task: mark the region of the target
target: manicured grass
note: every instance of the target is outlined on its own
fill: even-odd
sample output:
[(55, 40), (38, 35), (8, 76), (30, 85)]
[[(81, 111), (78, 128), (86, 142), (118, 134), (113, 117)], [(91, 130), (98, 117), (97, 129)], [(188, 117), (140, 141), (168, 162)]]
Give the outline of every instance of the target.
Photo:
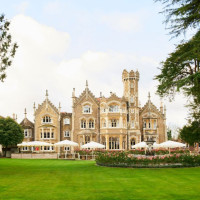
[(200, 187), (200, 168), (187, 168), (165, 169), (141, 169), (111, 168), (96, 166), (94, 161), (77, 161), (55, 160), (26, 160), (4, 159), (0, 159), (0, 199), (4, 200), (9, 199), (15, 200), (18, 199), (23, 199), (27, 200), (34, 199), (40, 200), (67, 199), (67, 200), (96, 199), (106, 200), (111, 199), (121, 199), (125, 200), (132, 199), (157, 199), (161, 200), (184, 199), (190, 200), (195, 199), (200, 199), (199, 189)]

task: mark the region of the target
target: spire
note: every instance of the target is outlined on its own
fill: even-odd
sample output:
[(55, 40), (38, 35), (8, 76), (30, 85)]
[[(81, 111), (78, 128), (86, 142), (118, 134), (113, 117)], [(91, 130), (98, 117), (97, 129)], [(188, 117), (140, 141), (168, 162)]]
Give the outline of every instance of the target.
[(34, 101), (33, 107), (34, 111), (34, 116), (35, 114), (36, 108), (35, 103)]
[(26, 107), (24, 111), (25, 118), (27, 118), (27, 116)]
[(164, 105), (164, 115), (166, 119), (166, 105)]
[(151, 96), (150, 95), (150, 91), (148, 94), (148, 106), (149, 118), (151, 118), (151, 109), (150, 100)]
[(148, 96), (148, 100), (150, 101), (151, 96), (149, 91)]
[(160, 105), (160, 110), (162, 114), (163, 112), (163, 103), (161, 98)]
[(73, 88), (72, 97), (75, 97), (75, 88)]
[(88, 99), (88, 81), (86, 79), (86, 99)]
[(46, 90), (46, 99), (48, 99), (48, 90)]
[(88, 90), (88, 81), (86, 79), (86, 87)]
[(59, 113), (61, 109), (61, 103), (59, 101)]

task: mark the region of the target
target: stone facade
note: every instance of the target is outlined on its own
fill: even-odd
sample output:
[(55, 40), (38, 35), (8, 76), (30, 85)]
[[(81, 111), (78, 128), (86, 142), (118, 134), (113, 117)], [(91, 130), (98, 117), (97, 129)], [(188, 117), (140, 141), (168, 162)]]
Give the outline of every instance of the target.
[[(122, 97), (118, 97), (116, 94), (111, 92), (109, 97), (105, 97), (101, 95), (97, 99), (88, 88), (88, 84), (86, 81), (86, 88), (79, 97), (75, 96), (75, 89), (73, 89), (72, 96), (72, 113), (60, 112), (61, 107), (56, 108), (50, 101), (48, 97), (48, 92), (46, 92), (46, 98), (43, 103), (36, 108), (34, 104), (34, 113), (35, 119), (34, 128), (32, 128), (33, 134), (33, 140), (43, 141), (51, 143), (55, 143), (62, 140), (68, 139), (77, 142), (80, 146), (91, 141), (99, 142), (106, 145), (106, 149), (112, 150), (119, 149), (124, 150), (131, 149), (131, 146), (142, 141), (153, 140), (159, 143), (163, 142), (167, 140), (166, 127), (166, 109), (161, 105), (159, 110), (151, 101), (149, 93), (148, 101), (143, 107), (139, 107), (138, 90), (139, 72), (130, 71), (124, 70), (122, 74), (122, 80), (124, 88), (124, 92)], [(53, 150), (58, 151), (58, 148)]]

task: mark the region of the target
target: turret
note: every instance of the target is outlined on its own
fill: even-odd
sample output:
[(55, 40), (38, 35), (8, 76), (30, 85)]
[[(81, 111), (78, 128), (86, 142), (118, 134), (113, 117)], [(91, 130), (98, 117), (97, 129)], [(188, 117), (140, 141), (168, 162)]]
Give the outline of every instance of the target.
[(138, 71), (134, 72), (132, 69), (129, 73), (127, 70), (123, 70), (122, 76), (122, 80), (124, 85), (124, 91), (123, 95), (127, 100), (129, 103), (129, 105), (138, 107), (138, 85), (139, 77), (139, 73)]

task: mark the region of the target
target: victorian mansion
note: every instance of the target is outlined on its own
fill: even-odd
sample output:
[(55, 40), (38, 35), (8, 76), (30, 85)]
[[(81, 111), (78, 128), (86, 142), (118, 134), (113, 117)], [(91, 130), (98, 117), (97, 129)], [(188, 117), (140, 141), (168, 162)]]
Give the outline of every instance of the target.
[(76, 96), (75, 89), (73, 89), (72, 96), (72, 113), (62, 112), (60, 110), (60, 105), (58, 108), (52, 104), (48, 97), (48, 92), (46, 92), (46, 99), (36, 108), (34, 103), (34, 123), (28, 120), (25, 113), (25, 117), (21, 124), (24, 129), (24, 141), (44, 141), (54, 143), (67, 139), (77, 142), (80, 146), (91, 141), (99, 142), (105, 145), (107, 149), (131, 149), (131, 145), (147, 140), (150, 138), (154, 140), (158, 143), (161, 143), (167, 140), (166, 127), (166, 109), (161, 105), (159, 110), (152, 102), (149, 94), (147, 102), (143, 107), (139, 107), (138, 90), (139, 72), (130, 71), (124, 70), (122, 74), (122, 80), (124, 88), (123, 95), (122, 97), (118, 97), (115, 93), (110, 93), (109, 97), (100, 96), (99, 98), (95, 97), (88, 87), (87, 81), (86, 83), (86, 87), (80, 96)]

